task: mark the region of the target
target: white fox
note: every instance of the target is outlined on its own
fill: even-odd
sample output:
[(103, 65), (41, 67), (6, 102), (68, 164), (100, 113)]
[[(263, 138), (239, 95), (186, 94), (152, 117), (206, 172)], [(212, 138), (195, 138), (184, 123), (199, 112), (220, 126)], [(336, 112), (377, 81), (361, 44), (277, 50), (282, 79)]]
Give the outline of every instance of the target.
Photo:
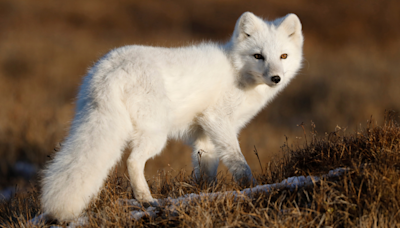
[[(45, 213), (50, 217), (61, 221), (76, 218), (99, 191), (111, 168), (118, 162), (125, 147), (130, 146), (132, 151), (127, 161), (128, 171), (136, 200), (154, 202), (144, 175), (144, 167), (147, 160), (160, 153), (169, 138), (180, 138), (193, 146), (193, 163), (196, 175), (212, 179), (217, 173), (217, 168), (220, 160), (228, 167), (235, 180), (253, 180), (252, 173), (240, 149), (237, 136), (241, 128), (251, 119), (289, 83), (301, 66), (303, 39), (300, 21), (294, 13), (272, 21), (266, 21), (247, 11), (238, 19), (232, 36), (229, 42), (225, 44), (204, 43), (192, 46), (177, 48), (168, 48), (141, 46), (127, 46), (115, 49), (108, 53), (91, 68), (84, 79), (78, 96), (76, 112), (69, 134), (60, 150), (44, 172), (41, 202)], [(206, 152), (202, 154), (199, 166), (197, 153), (200, 149)]]

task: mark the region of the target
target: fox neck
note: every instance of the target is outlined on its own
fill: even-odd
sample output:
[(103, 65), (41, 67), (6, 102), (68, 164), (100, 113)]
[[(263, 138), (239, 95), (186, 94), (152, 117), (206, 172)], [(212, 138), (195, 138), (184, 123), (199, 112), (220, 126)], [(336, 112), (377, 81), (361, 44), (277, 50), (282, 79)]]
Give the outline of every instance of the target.
[(235, 75), (234, 74), (236, 83), (239, 87), (243, 87), (244, 83), (245, 84), (242, 79), (241, 70), (242, 66), (240, 66), (237, 55), (235, 52), (234, 44), (232, 40), (221, 46), (222, 50), (224, 51), (227, 56), (227, 57), (230, 62)]

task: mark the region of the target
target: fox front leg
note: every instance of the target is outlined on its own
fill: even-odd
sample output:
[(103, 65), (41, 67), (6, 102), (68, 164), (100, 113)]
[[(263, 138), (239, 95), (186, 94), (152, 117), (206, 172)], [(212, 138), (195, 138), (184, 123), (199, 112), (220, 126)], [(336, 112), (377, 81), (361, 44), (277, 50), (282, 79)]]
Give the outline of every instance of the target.
[(246, 161), (240, 149), (239, 143), (237, 137), (236, 132), (234, 128), (227, 118), (209, 118), (203, 117), (201, 121), (201, 125), (204, 130), (206, 135), (210, 138), (215, 147), (218, 156), (221, 161), (226, 165), (236, 181), (241, 184), (246, 185), (253, 183), (255, 183), (251, 170)]

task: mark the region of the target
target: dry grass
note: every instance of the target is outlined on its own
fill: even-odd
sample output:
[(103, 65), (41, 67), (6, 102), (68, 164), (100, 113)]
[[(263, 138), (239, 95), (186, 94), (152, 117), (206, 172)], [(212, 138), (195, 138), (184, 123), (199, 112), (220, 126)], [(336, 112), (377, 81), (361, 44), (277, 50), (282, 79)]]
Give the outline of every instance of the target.
[[(118, 199), (129, 199), (133, 197), (128, 181), (124, 178), (111, 174), (97, 200), (91, 203), (85, 214), (89, 218), (88, 227), (106, 226), (121, 227), (132, 226), (143, 227), (168, 226), (191, 227), (218, 227), (222, 226), (237, 227), (316, 227), (320, 226), (337, 227), (396, 227), (400, 225), (400, 125), (391, 118), (386, 119), (382, 126), (375, 126), (371, 120), (365, 129), (352, 134), (347, 133), (341, 129), (321, 137), (317, 135), (313, 124), (309, 133), (305, 132), (306, 143), (294, 147), (282, 146), (285, 156), (273, 163), (269, 163), (263, 173), (255, 176), (261, 184), (279, 182), (291, 176), (308, 175), (318, 176), (338, 167), (350, 168), (342, 176), (330, 178), (324, 178), (310, 186), (300, 187), (293, 190), (288, 188), (274, 189), (267, 193), (256, 193), (251, 197), (238, 199), (231, 196), (221, 197), (215, 200), (201, 199), (177, 206), (174, 212), (167, 208), (168, 204), (158, 207), (155, 217), (147, 216), (137, 221), (132, 219), (129, 212), (135, 207), (118, 204)], [(210, 184), (195, 181), (190, 173), (182, 171), (174, 175), (170, 172), (160, 171), (156, 177), (148, 180), (155, 198), (176, 198), (189, 193), (216, 192), (243, 189), (237, 185), (226, 175), (220, 172), (217, 182)], [(21, 226), (32, 217), (40, 213), (40, 206), (37, 200), (38, 194), (35, 190), (25, 195), (18, 195), (0, 207), (1, 225), (9, 227)]]
[[(354, 130), (370, 116), (380, 117), (383, 109), (400, 111), (399, 101), (400, 67), (398, 63), (400, 56), (400, 33), (398, 29), (400, 5), (398, 1), (387, 0), (378, 2), (359, 0), (350, 2), (342, 0), (325, 3), (318, 1), (251, 1), (167, 1), (137, 1), (119, 0), (112, 3), (91, 0), (85, 1), (72, 0), (67, 3), (44, 0), (39, 2), (22, 0), (2, 0), (0, 4), (0, 104), (0, 189), (17, 184), (22, 187), (30, 184), (12, 171), (16, 161), (26, 161), (42, 167), (55, 146), (62, 142), (73, 114), (74, 100), (82, 77), (93, 62), (112, 48), (129, 44), (141, 44), (167, 46), (179, 46), (203, 40), (227, 41), (240, 14), (247, 10), (271, 19), (293, 12), (298, 14), (303, 24), (305, 39), (305, 60), (303, 70), (285, 91), (276, 99), (241, 132), (240, 141), (243, 153), (253, 169), (260, 171), (258, 162), (252, 151), (255, 145), (260, 152), (260, 159), (264, 164), (277, 154), (287, 135), (295, 144), (295, 137), (302, 132), (295, 126), (302, 122), (315, 121), (319, 132), (331, 132), (337, 125)], [(176, 170), (185, 169), (190, 172), (190, 149), (180, 143), (172, 141), (161, 155), (147, 164), (146, 173), (150, 177), (157, 174), (157, 169), (172, 167)]]

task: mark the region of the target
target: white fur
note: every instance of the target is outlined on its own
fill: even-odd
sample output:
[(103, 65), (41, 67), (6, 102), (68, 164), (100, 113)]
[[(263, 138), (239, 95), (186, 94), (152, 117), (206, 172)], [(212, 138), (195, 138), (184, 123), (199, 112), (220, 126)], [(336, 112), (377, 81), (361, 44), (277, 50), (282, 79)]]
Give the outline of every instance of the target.
[[(127, 46), (113, 50), (99, 60), (84, 79), (78, 97), (76, 112), (70, 132), (62, 147), (44, 173), (42, 203), (44, 210), (49, 216), (61, 220), (68, 220), (78, 216), (100, 189), (111, 168), (120, 160), (123, 149), (128, 145), (133, 149), (128, 159), (128, 170), (136, 200), (153, 202), (152, 197), (143, 173), (146, 161), (161, 152), (168, 138), (180, 138), (193, 145), (193, 164), (198, 177), (202, 172), (208, 179), (216, 176), (219, 159), (227, 166), (236, 180), (252, 180), (252, 174), (240, 149), (237, 136), (241, 128), (251, 119), (281, 90), (287, 85), (301, 66), (303, 39), (300, 22), (296, 15), (291, 14), (271, 22), (265, 21), (246, 11), (238, 20), (231, 40), (225, 45), (207, 43), (181, 48), (168, 48), (141, 46)], [(271, 82), (271, 76), (280, 75), (281, 81), (277, 84)], [(253, 55), (258, 53), (264, 56), (264, 60), (256, 59)], [(197, 154), (199, 150), (204, 151), (201, 156), (200, 167)], [(279, 58), (284, 53), (289, 54), (287, 59)]]

